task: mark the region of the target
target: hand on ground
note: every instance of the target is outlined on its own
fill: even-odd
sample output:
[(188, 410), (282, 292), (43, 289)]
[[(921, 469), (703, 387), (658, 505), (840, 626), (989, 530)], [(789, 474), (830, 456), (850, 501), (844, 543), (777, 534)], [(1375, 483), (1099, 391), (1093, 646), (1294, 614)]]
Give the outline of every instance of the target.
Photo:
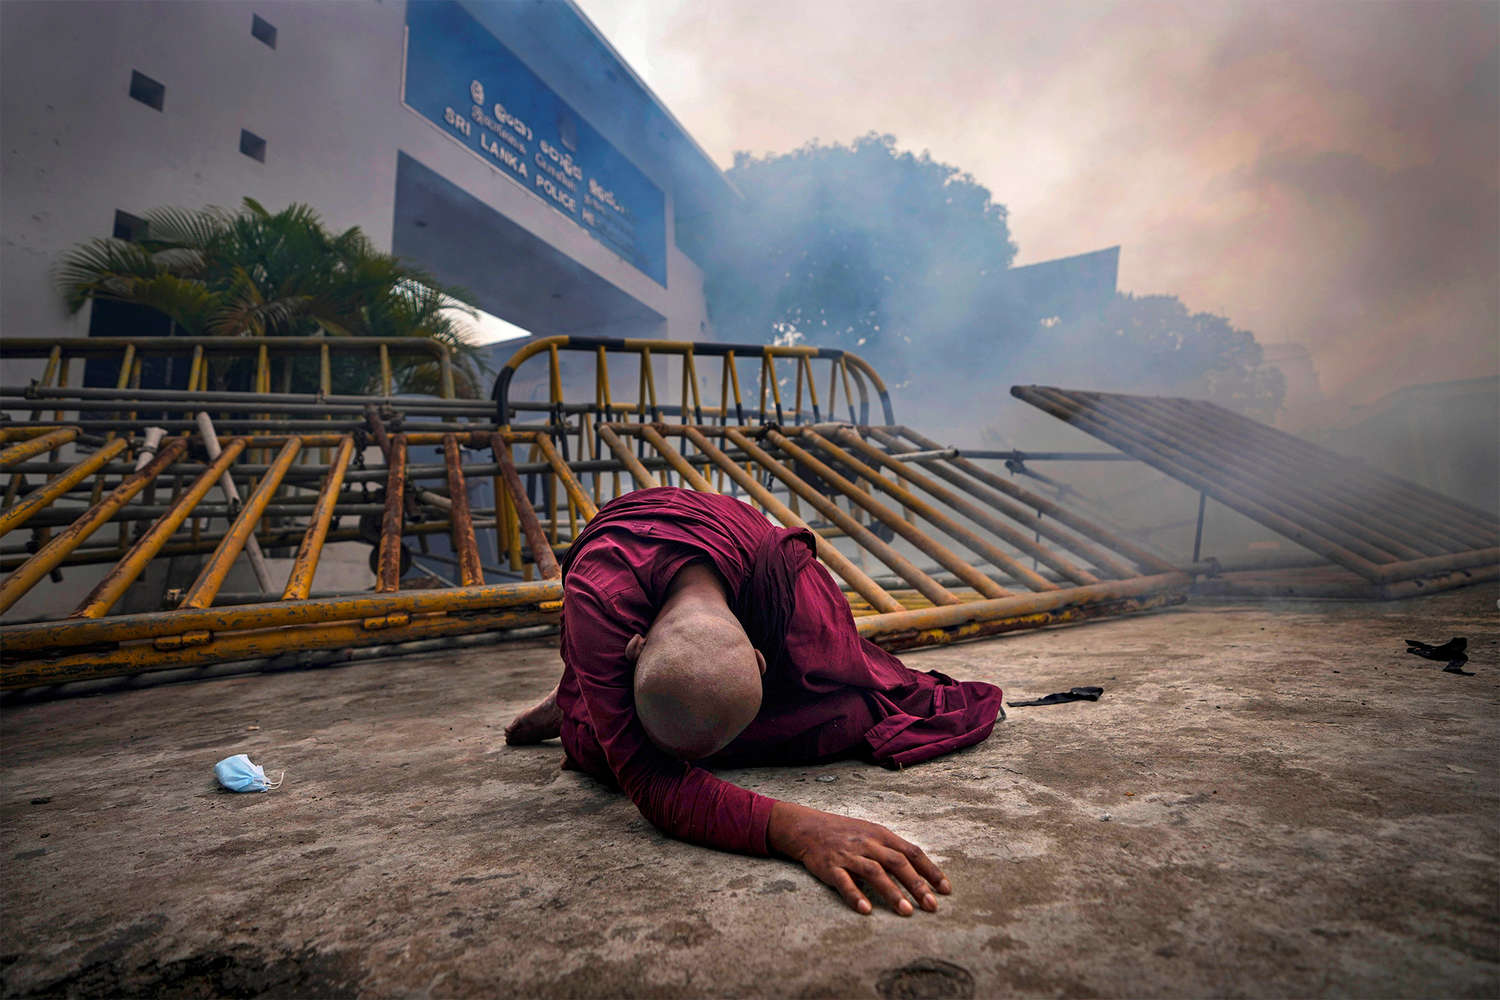
[(859, 887), (860, 882), (903, 917), (914, 913), (913, 900), (928, 912), (937, 910), (936, 893), (948, 894), (952, 888), (940, 869), (917, 847), (877, 824), (824, 812), (786, 802), (777, 802), (773, 808), (768, 834), (772, 850), (802, 863), (810, 873), (839, 892), (849, 906), (862, 914), (871, 914), (872, 904)]

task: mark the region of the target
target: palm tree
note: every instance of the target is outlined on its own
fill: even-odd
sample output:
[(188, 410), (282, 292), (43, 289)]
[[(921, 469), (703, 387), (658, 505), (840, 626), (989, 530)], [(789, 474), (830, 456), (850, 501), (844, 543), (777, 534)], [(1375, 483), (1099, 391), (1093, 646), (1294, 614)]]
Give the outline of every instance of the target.
[[(453, 351), (455, 388), (461, 396), (479, 396), (482, 362), (467, 327), (457, 316), (475, 313), (461, 302), (463, 291), (444, 287), (422, 271), (376, 249), (358, 227), (332, 234), (308, 205), (294, 204), (274, 215), (249, 197), (237, 213), (214, 207), (195, 210), (165, 208), (146, 214), (146, 236), (140, 240), (94, 239), (63, 254), (56, 275), (68, 309), (74, 313), (96, 298), (128, 302), (156, 310), (170, 319), (176, 332), (189, 336), (346, 336), (423, 337), (441, 342)], [(394, 359), (393, 377), (401, 391), (432, 392), (437, 386), (436, 364)], [(348, 362), (334, 370), (335, 392), (367, 393), (375, 390), (375, 363)], [(317, 386), (312, 369), (292, 372), (294, 384)], [(231, 365), (214, 372), (215, 382), (233, 381), (236, 373)]]

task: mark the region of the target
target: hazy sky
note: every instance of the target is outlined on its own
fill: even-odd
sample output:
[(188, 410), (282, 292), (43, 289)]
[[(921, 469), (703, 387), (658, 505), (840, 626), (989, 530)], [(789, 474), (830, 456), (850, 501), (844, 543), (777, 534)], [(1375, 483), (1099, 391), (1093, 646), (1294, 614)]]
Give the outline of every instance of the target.
[(813, 138), (841, 142), (873, 129), (971, 172), (1008, 210), (1021, 264), (1121, 244), (1121, 290), (1178, 294), (1191, 309), (1221, 313), (1265, 342), (1298, 341), (1312, 350), (1325, 391), (1360, 403), (1402, 384), (1496, 374), (1500, 362), (1500, 2), (1129, 2), (1011, 3), (994, 0), (579, 0), (585, 11), (714, 159), (727, 168), (735, 150), (781, 153)]

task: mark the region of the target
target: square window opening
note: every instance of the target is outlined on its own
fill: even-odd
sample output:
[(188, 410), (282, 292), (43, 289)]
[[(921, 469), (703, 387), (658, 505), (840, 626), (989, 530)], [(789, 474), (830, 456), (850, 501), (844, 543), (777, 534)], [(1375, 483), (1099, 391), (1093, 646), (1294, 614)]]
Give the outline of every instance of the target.
[(165, 89), (163, 84), (133, 69), (130, 82), (129, 96), (157, 110), (163, 110)]
[(277, 30), (275, 26), (258, 15), (252, 14), (252, 35), (257, 39), (272, 49), (276, 49)]
[(239, 149), (241, 153), (260, 162), (265, 162), (266, 155), (267, 141), (251, 132), (241, 129)]
[(147, 220), (123, 211), (117, 210), (115, 214), (112, 234), (114, 238), (136, 242), (143, 241), (148, 238), (148, 224)]

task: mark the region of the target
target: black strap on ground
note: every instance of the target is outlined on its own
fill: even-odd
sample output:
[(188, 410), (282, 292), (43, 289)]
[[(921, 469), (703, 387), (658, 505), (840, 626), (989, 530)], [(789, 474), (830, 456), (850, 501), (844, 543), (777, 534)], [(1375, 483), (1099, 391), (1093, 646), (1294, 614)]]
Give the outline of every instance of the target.
[(1448, 672), (1465, 676), (1474, 676), (1474, 672), (1466, 671), (1461, 668), (1468, 662), (1468, 657), (1466, 653), (1461, 653), (1443, 667), (1444, 672)]
[(1422, 641), (1411, 639), (1405, 640), (1408, 653), (1436, 661), (1449, 661), (1457, 659), (1460, 655), (1466, 655), (1467, 643), (1467, 637), (1453, 637), (1447, 642), (1440, 645), (1433, 645)]
[(1072, 688), (1068, 691), (1053, 693), (1041, 698), (1023, 701), (1012, 701), (1006, 703), (1010, 707), (1044, 706), (1079, 701), (1098, 701), (1104, 690), (1102, 687), (1085, 686)]

